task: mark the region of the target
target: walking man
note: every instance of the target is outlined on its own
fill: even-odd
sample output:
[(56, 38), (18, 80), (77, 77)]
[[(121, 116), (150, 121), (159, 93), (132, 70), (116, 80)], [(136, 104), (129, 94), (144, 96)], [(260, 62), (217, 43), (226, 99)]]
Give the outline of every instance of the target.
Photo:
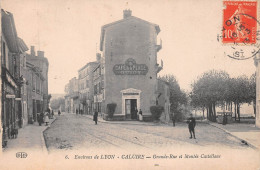
[(93, 117), (93, 121), (95, 121), (96, 126), (97, 124), (98, 116), (98, 112), (96, 110)]
[(190, 116), (188, 120), (187, 121), (190, 135), (190, 139), (192, 139), (192, 133), (195, 140), (196, 139), (195, 134), (195, 129), (196, 123), (195, 119), (191, 113)]
[(173, 127), (175, 127), (175, 115), (173, 114), (171, 114), (171, 118), (173, 123)]

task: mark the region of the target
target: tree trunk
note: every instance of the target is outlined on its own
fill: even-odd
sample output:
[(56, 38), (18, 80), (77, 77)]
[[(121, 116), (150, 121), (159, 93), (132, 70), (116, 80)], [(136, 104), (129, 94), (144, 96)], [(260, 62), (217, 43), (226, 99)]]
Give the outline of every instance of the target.
[(205, 117), (204, 116), (204, 111), (205, 109), (203, 105), (203, 121)]
[(209, 104), (209, 120), (212, 121), (212, 104)]
[(237, 110), (238, 118), (238, 122), (240, 122), (240, 105), (241, 104), (237, 103)]
[(235, 122), (236, 120), (236, 116), (237, 110), (237, 106), (236, 102), (234, 103), (235, 109), (235, 113), (234, 111), (235, 117)]
[(207, 120), (209, 120), (209, 108), (207, 106)]
[(233, 113), (232, 112), (233, 108), (232, 110), (233, 106), (231, 101), (230, 105), (231, 103), (231, 119), (233, 115), (232, 116)]
[(216, 122), (216, 114), (215, 101), (212, 105), (213, 109), (213, 121)]

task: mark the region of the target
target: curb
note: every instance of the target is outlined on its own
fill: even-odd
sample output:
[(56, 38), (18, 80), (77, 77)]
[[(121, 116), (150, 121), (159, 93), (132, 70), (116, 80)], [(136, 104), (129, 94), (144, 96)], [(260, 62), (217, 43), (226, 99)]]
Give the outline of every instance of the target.
[(52, 122), (51, 122), (47, 128), (42, 131), (41, 139), (43, 143), (42, 149), (43, 149), (44, 154), (48, 154), (48, 151), (46, 143), (44, 136), (44, 132), (49, 129), (51, 124), (57, 120), (56, 118), (56, 116)]
[(248, 145), (250, 147), (254, 149), (258, 150), (258, 148), (246, 140), (239, 137), (233, 134), (227, 130), (223, 128), (217, 126), (209, 122), (208, 123), (208, 124), (217, 128), (224, 131), (226, 133), (230, 135), (238, 140), (242, 142), (243, 141), (245, 141)]

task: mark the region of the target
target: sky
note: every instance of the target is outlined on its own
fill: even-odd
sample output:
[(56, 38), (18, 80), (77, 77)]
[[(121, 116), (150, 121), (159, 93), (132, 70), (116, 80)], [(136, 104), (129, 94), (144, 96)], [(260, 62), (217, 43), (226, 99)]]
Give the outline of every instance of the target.
[(230, 46), (223, 45), (222, 43), (217, 41), (217, 35), (221, 33), (223, 13), (223, 7), (222, 0), (133, 0), (129, 1), (119, 0), (1, 0), (2, 8), (9, 12), (13, 13), (17, 30), (18, 36), (24, 40), (28, 47), (35, 46), (36, 50), (41, 50), (45, 52), (45, 56), (49, 62), (49, 93), (64, 93), (64, 86), (68, 83), (71, 78), (78, 76), (78, 70), (87, 63), (95, 60), (96, 52), (100, 52), (99, 49), (101, 26), (122, 19), (124, 9), (132, 9), (132, 15), (137, 17), (159, 25), (161, 30), (158, 36), (158, 40), (162, 39), (162, 48), (158, 53), (158, 63), (163, 60), (163, 69), (159, 75), (171, 74), (175, 75), (182, 89), (187, 90), (191, 89), (190, 84), (194, 82), (203, 72), (213, 69), (224, 70), (229, 73), (232, 78), (244, 74), (249, 76), (255, 72), (255, 66), (252, 58), (244, 61), (236, 60), (227, 57), (226, 54), (230, 52)]

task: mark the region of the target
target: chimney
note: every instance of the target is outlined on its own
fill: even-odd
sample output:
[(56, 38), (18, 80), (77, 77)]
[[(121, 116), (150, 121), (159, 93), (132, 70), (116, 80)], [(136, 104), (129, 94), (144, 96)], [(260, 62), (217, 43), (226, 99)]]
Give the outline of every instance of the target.
[(100, 62), (101, 58), (101, 54), (100, 53), (96, 53), (96, 58), (97, 62)]
[(37, 56), (40, 57), (44, 57), (44, 51), (37, 51)]
[(125, 19), (129, 17), (132, 15), (132, 12), (129, 8), (128, 10), (126, 9), (123, 11), (123, 15), (124, 19)]
[(31, 46), (31, 56), (34, 57), (35, 57), (35, 47), (33, 46)]

